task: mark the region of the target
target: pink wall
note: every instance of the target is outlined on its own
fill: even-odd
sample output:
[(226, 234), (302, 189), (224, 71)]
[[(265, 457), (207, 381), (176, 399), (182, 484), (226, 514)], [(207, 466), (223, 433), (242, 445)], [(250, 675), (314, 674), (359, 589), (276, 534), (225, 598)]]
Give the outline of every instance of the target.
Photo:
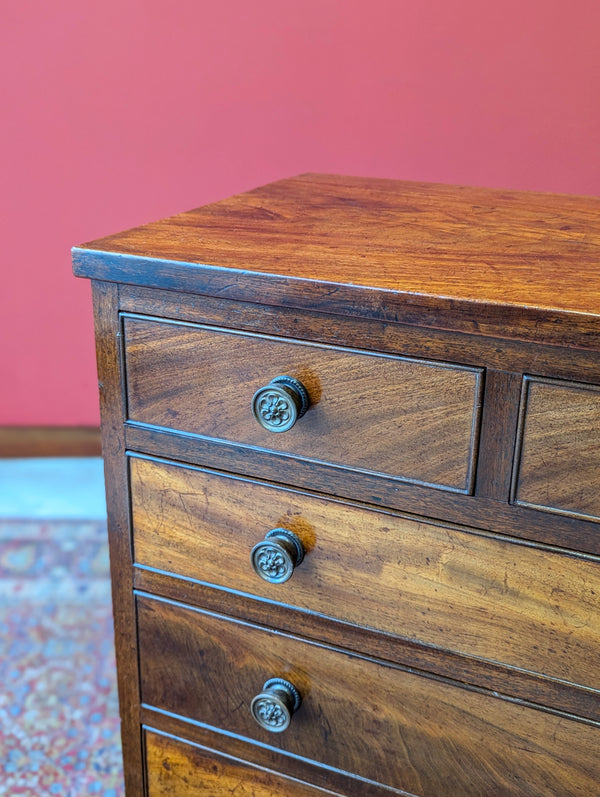
[(309, 170), (578, 193), (600, 194), (600, 2), (593, 0), (507, 0), (273, 0), (105, 0), (101, 2), (16, 0), (1, 4), (0, 72), (3, 76), (0, 151), (2, 247), (0, 424), (96, 424), (98, 419), (89, 285), (70, 276), (70, 245), (210, 201), (277, 178)]

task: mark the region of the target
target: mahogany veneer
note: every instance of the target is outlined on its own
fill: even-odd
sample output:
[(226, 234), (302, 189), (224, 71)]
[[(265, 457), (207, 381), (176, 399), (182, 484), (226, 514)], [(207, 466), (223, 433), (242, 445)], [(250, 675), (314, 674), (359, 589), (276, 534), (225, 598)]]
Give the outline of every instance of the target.
[(592, 794), (600, 780), (600, 670), (596, 660), (600, 639), (600, 199), (317, 175), (303, 175), (73, 249), (74, 271), (93, 280), (127, 797), (336, 795), (342, 797)]
[[(460, 492), (471, 488), (480, 408), (481, 370), (445, 366), (438, 363), (337, 348), (288, 342), (278, 338), (235, 334), (229, 330), (165, 323), (125, 317), (124, 330), (129, 421), (238, 442), (301, 457), (388, 475), (410, 481), (443, 485)], [(286, 434), (272, 434), (258, 425), (248, 426), (246, 414), (249, 398), (263, 385), (265, 363), (276, 374), (291, 374), (300, 379), (308, 391), (312, 412)], [(429, 456), (421, 456), (425, 447)]]

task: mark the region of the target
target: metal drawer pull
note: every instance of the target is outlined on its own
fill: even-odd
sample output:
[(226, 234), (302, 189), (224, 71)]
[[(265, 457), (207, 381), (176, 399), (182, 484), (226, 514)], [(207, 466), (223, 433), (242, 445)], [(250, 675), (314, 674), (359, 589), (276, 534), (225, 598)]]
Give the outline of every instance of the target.
[(300, 381), (291, 376), (283, 375), (275, 378), (266, 386), (258, 390), (254, 395), (252, 402), (252, 409), (254, 416), (260, 425), (269, 432), (283, 432), (292, 428), (296, 421), (304, 415), (309, 406), (309, 398), (307, 390)]
[(277, 584), (287, 581), (292, 575), (295, 568), (304, 560), (304, 549), (301, 541), (296, 534), (284, 528), (274, 528), (265, 535), (265, 539), (255, 545), (251, 553), (251, 561), (254, 572), (267, 582)]
[(262, 692), (253, 698), (251, 705), (251, 711), (254, 718), (261, 727), (270, 732), (279, 733), (285, 731), (289, 725), (293, 714), (297, 711), (301, 703), (301, 696), (295, 686), (286, 680), (278, 678), (273, 678), (265, 682)]

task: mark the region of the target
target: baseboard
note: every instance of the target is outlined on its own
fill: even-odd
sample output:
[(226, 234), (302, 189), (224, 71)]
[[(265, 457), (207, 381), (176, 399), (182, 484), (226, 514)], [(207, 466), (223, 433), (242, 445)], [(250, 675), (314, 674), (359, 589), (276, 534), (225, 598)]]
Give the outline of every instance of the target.
[(0, 458), (71, 456), (101, 456), (101, 444), (100, 429), (96, 427), (27, 426), (0, 426)]

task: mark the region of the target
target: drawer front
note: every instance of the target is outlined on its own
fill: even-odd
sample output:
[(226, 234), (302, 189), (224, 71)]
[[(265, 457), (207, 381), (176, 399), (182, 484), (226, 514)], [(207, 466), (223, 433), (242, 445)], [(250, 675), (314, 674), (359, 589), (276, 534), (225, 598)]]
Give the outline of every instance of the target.
[(524, 382), (524, 405), (520, 454), (514, 494), (516, 503), (541, 509), (600, 520), (600, 388), (582, 384), (527, 378)]
[(339, 797), (337, 793), (301, 783), (279, 774), (209, 749), (146, 729), (145, 734), (145, 745), (148, 797), (188, 797), (192, 793), (214, 797), (228, 796), (243, 797), (329, 797)]
[[(187, 324), (178, 324), (125, 316), (124, 321), (127, 382), (128, 418), (132, 421), (233, 442), (316, 461), (464, 492), (471, 490), (480, 411), (481, 370), (312, 344), (297, 343), (266, 336), (239, 333)], [(299, 379), (308, 391), (311, 406), (290, 430), (280, 433), (265, 430), (253, 417), (252, 404), (254, 393), (282, 374)]]
[[(597, 653), (600, 642), (600, 563), (495, 538), (369, 510), (244, 479), (163, 462), (134, 457), (130, 461), (130, 472), (135, 561), (140, 565), (254, 595), (452, 650), (600, 689)], [(250, 562), (251, 549), (276, 527), (295, 533), (305, 548), (305, 556), (286, 583), (269, 583), (255, 573)]]
[[(597, 755), (600, 732), (596, 727), (386, 666), (371, 660), (141, 594), (138, 598), (138, 614), (142, 700), (145, 704), (273, 748), (424, 797), (455, 795), (576, 795), (595, 793), (600, 777), (600, 760)], [(249, 712), (253, 697), (262, 693), (270, 678), (284, 679), (299, 690), (303, 701), (285, 731), (276, 733), (261, 729)]]

